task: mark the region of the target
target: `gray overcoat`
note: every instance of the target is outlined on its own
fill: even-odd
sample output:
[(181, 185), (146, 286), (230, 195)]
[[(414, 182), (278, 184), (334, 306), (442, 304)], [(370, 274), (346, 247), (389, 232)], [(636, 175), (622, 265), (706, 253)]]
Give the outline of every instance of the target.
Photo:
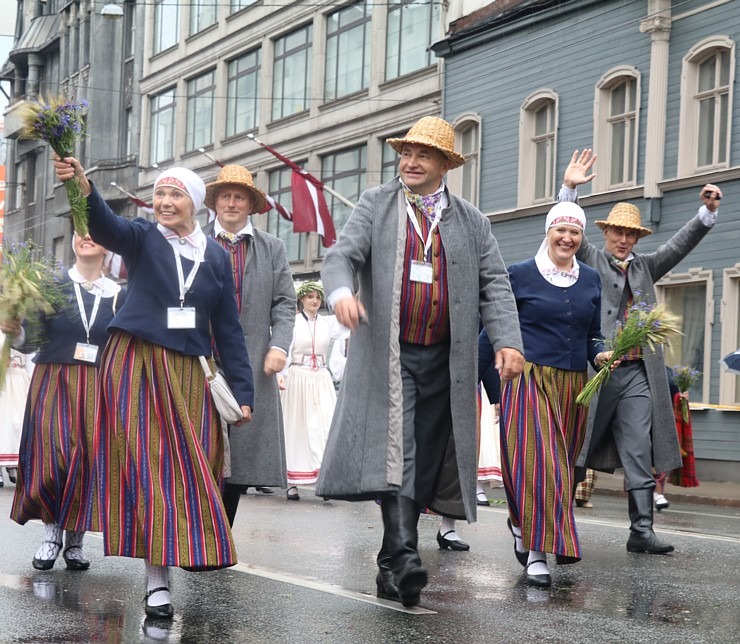
[[(662, 348), (658, 348), (655, 353), (645, 350), (644, 363), (653, 405), (652, 418), (653, 464), (657, 472), (667, 472), (683, 465), (680, 452)], [(650, 304), (656, 303), (655, 283), (688, 255), (710, 230), (696, 216), (654, 252), (645, 254), (635, 254), (629, 265), (627, 276), (632, 292), (639, 292), (644, 300)], [(602, 313), (601, 324), (602, 332), (607, 339), (613, 336), (617, 321), (621, 316), (620, 306), (626, 282), (625, 275), (610, 260), (609, 254), (596, 248), (585, 239), (577, 254), (577, 259), (593, 267), (599, 272), (602, 282)], [(598, 393), (590, 404), (586, 439), (577, 465), (610, 472), (621, 466), (615, 443), (610, 437), (597, 452), (591, 455), (589, 462), (585, 462), (598, 406)]]
[[(226, 483), (252, 486), (285, 487), (287, 479), (283, 419), (276, 376), (266, 377), (263, 368), (266, 353), (272, 345), (288, 351), (292, 340), (296, 309), (295, 289), (283, 241), (268, 233), (253, 228), (253, 236), (248, 247), (242, 291), (241, 322), (253, 371), (255, 394), (255, 405), (251, 422), (241, 427), (230, 427), (231, 475)], [(205, 234), (213, 236), (213, 222), (204, 227)]]
[[(327, 253), (321, 274), (327, 296), (342, 286), (355, 291), (353, 280), (358, 278), (360, 298), (367, 311), (368, 324), (361, 324), (351, 337), (345, 374), (337, 402), (316, 492), (321, 497), (355, 500), (372, 499), (401, 489), (403, 462), (402, 401), (399, 331), (401, 285), (407, 230), (407, 217), (402, 187), (398, 179), (364, 192), (335, 244)], [(453, 430), (431, 508), (447, 515), (475, 520), (477, 463), (476, 425), (477, 343), (480, 315), (496, 350), (507, 347), (523, 351), (516, 306), (505, 267), (487, 219), (470, 204), (450, 193), (450, 206), (443, 211), (439, 228), (447, 259), (450, 329), (451, 406)]]

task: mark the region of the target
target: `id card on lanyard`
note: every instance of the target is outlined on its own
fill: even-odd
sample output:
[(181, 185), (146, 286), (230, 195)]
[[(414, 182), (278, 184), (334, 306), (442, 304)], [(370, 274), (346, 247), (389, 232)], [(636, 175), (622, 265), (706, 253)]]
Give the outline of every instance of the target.
[(101, 292), (96, 293), (92, 311), (88, 321), (79, 283), (75, 282), (74, 287), (81, 320), (86, 334), (86, 343), (77, 342), (73, 359), (93, 364), (96, 363), (99, 346), (90, 343), (90, 331), (95, 321), (102, 296)]
[(432, 284), (433, 280), (433, 270), (430, 258), (429, 252), (431, 248), (434, 232), (438, 225), (442, 214), (442, 199), (440, 199), (435, 207), (435, 216), (430, 226), (426, 240), (424, 237), (418, 219), (414, 210), (410, 203), (406, 199), (406, 206), (407, 214), (417, 234), (424, 245), (424, 261), (412, 260), (411, 263), (409, 277), (414, 282), (428, 284)]
[(196, 311), (195, 307), (185, 307), (184, 304), (185, 295), (192, 285), (200, 266), (200, 261), (195, 258), (193, 267), (185, 280), (180, 253), (173, 247), (176, 263), (179, 286), (180, 303), (180, 307), (168, 307), (167, 312), (168, 329), (192, 329), (196, 328)]

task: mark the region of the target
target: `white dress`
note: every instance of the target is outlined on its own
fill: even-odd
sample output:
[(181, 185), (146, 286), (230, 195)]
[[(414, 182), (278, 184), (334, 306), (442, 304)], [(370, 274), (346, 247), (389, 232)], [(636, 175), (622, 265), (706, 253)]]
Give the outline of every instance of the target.
[(492, 407), (486, 394), (485, 388), (481, 386), (480, 448), (479, 452), (478, 481), (502, 480), (500, 448), (500, 429), (498, 419), (494, 420)]
[[(17, 467), (19, 449), (27, 396), (29, 388), (33, 366), (30, 357), (11, 349), (11, 357), (4, 385), (0, 394), (0, 467)], [(0, 345), (4, 340), (4, 335), (0, 332)]]
[[(289, 486), (313, 484), (318, 478), (336, 401), (336, 392), (332, 376), (337, 380), (341, 379), (345, 357), (345, 340), (349, 335), (349, 331), (337, 322), (334, 316), (319, 316), (314, 320), (309, 320), (301, 313), (296, 316), (294, 335), (284, 373), (286, 377), (286, 389), (280, 393), (284, 418), (287, 470), (287, 482)], [(331, 358), (328, 354), (333, 339), (334, 343)]]

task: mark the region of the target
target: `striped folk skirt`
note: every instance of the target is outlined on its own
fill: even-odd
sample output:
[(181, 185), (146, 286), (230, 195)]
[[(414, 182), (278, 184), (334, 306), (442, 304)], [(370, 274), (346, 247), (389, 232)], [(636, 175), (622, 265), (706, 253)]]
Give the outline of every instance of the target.
[(503, 384), (501, 406), (502, 410), (501, 431), (502, 475), (512, 523), (521, 528), (524, 548), (559, 555), (558, 563), (573, 563), (581, 558), (580, 548), (573, 511), (572, 490), (575, 464), (585, 437), (587, 409), (576, 405), (576, 398), (586, 382), (587, 372), (568, 371), (526, 362), (522, 374), (513, 380)]
[(32, 519), (40, 519), (45, 523), (57, 523), (61, 528), (78, 531), (99, 528), (97, 514), (93, 508), (93, 454), (92, 447), (95, 423), (95, 405), (98, 370), (92, 365), (38, 364), (33, 374), (28, 394), (21, 441), (17, 482), (10, 517), (21, 525)]
[(195, 570), (205, 570), (230, 566), (236, 564), (236, 554), (220, 491), (224, 453), (223, 438), (219, 418), (197, 357), (183, 355), (124, 332), (117, 331), (111, 337), (101, 359), (101, 430), (96, 440), (105, 554), (148, 559), (153, 565), (178, 566)]

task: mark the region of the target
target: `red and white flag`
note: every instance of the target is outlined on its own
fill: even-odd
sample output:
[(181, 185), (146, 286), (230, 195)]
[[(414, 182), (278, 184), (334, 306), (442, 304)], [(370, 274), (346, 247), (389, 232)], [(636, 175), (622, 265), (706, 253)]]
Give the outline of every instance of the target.
[(326, 249), (336, 242), (336, 233), (329, 209), (323, 194), (324, 184), (312, 175), (271, 147), (254, 138), (252, 139), (259, 144), (280, 160), (292, 170), (291, 185), (293, 201), (292, 217), (288, 217), (277, 207), (278, 212), (287, 219), (292, 220), (294, 232), (315, 232), (322, 236), (322, 244)]
[(285, 219), (289, 221), (293, 221), (293, 214), (273, 198), (269, 195), (265, 194), (266, 200), (266, 206), (263, 210), (263, 212), (266, 212), (273, 208)]

